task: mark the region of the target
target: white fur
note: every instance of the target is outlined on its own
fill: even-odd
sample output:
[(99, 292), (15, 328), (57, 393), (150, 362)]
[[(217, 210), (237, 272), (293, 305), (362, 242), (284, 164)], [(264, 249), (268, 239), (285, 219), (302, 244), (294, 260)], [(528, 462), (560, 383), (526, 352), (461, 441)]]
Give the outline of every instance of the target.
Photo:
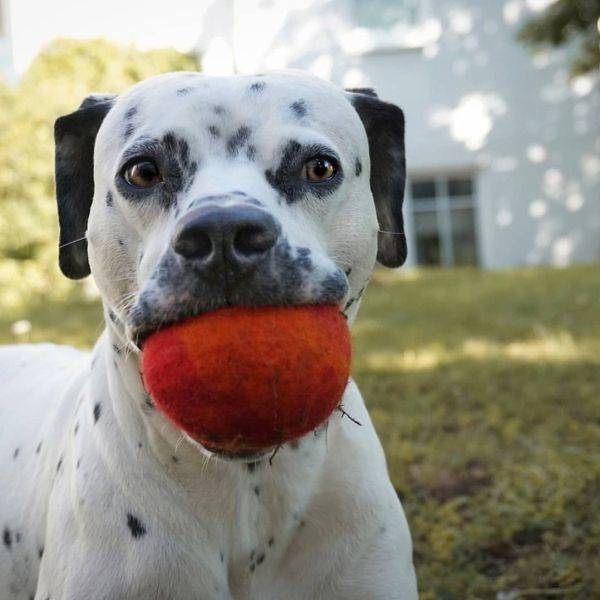
[[(140, 357), (124, 330), (107, 320), (107, 327), (90, 355), (51, 345), (0, 348), (0, 534), (10, 536), (10, 547), (0, 539), (0, 600), (19, 599), (228, 599), (410, 600), (417, 597), (409, 530), (399, 501), (389, 479), (383, 451), (356, 385), (350, 381), (343, 398), (344, 408), (361, 426), (336, 411), (325, 426), (301, 439), (297, 448), (285, 444), (269, 464), (265, 460), (252, 473), (242, 461), (225, 461), (204, 452), (155, 410), (143, 410), (144, 389), (139, 373)], [(358, 156), (368, 175), (369, 155), (365, 129), (342, 91), (320, 80), (294, 72), (266, 76), (268, 87), (256, 100), (243, 96), (252, 78), (210, 78), (189, 74), (168, 74), (139, 84), (120, 97), (100, 128), (95, 151), (95, 196), (88, 227), (91, 266), (106, 306), (126, 322), (127, 308), (149, 284), (149, 278), (168, 245), (176, 220), (172, 212), (134, 206), (115, 193), (113, 211), (103, 201), (113, 182), (121, 153), (124, 114), (133, 99), (139, 102), (144, 133), (156, 136), (169, 129), (186, 135), (192, 156), (202, 154), (203, 161), (187, 194), (177, 200), (183, 212), (195, 197), (241, 189), (262, 201), (275, 214), (291, 244), (310, 248), (318, 269), (351, 268), (348, 298), (365, 285), (375, 264), (377, 222), (367, 177), (348, 177), (327, 201), (282, 205), (264, 178), (263, 163), (276, 155), (285, 136), (326, 143), (337, 151), (348, 173)], [(256, 162), (228, 159), (206, 135), (206, 105), (221, 103), (229, 107), (232, 131), (241, 122), (251, 122), (259, 157)], [(311, 125), (300, 127), (278, 110), (302, 96), (312, 108)], [(129, 514), (139, 520), (146, 533), (135, 538), (127, 522)], [(193, 86), (195, 92), (179, 97), (174, 92), (183, 85)], [(94, 405), (101, 405), (99, 420), (95, 422)], [(352, 322), (359, 300), (348, 311)]]

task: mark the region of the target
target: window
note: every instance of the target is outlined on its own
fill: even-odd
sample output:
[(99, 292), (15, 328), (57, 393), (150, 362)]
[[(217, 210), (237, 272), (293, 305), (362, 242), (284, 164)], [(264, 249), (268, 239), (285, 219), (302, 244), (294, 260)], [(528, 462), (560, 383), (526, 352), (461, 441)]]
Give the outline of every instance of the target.
[(353, 0), (352, 4), (353, 16), (355, 24), (359, 27), (371, 29), (388, 30), (398, 25), (403, 25), (412, 26), (416, 24), (418, 19), (418, 0)]
[(416, 244), (417, 263), (421, 265), (439, 265), (448, 266), (477, 264), (477, 252), (475, 214), (475, 194), (473, 177), (468, 175), (446, 175), (411, 179), (410, 190), (412, 201), (412, 210), (413, 226)]

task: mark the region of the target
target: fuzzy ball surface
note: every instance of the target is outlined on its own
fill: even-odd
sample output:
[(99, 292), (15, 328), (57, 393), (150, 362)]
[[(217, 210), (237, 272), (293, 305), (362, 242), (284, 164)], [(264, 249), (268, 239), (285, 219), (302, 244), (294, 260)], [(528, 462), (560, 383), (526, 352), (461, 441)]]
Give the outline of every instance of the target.
[(232, 454), (264, 450), (299, 437), (316, 428), (327, 419), (339, 403), (349, 379), (351, 356), (351, 345), (347, 321), (335, 305), (289, 307), (225, 308), (182, 321), (152, 334), (144, 343), (142, 364), (144, 384), (160, 410), (177, 426), (208, 448)]

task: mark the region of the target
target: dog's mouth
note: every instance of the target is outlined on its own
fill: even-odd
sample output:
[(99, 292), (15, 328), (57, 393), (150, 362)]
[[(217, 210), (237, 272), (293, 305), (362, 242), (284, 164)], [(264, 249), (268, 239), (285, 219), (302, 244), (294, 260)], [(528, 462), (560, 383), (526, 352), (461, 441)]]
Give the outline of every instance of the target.
[(348, 281), (344, 271), (329, 259), (322, 258), (320, 262), (310, 259), (305, 248), (292, 248), (287, 242), (277, 245), (270, 260), (262, 263), (250, 274), (242, 279), (225, 267), (218, 277), (208, 278), (202, 276), (169, 252), (164, 255), (144, 288), (140, 291), (127, 319), (127, 336), (140, 349), (151, 334), (175, 323), (223, 308), (234, 307), (294, 306), (323, 304), (342, 305), (348, 291)]

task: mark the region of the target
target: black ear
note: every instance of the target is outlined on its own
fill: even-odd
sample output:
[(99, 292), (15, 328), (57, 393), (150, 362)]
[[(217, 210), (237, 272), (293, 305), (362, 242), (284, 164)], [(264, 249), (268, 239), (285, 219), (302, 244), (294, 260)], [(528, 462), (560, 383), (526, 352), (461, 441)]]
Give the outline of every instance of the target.
[(402, 212), (406, 173), (404, 141), (404, 116), (402, 110), (394, 105), (380, 100), (372, 89), (362, 88), (346, 90), (351, 93), (350, 100), (360, 117), (367, 133), (371, 166), (370, 183), (375, 203), (379, 225), (377, 261), (388, 267), (398, 267), (406, 261), (407, 249)]
[(114, 96), (104, 96), (94, 95), (85, 99), (77, 111), (57, 119), (54, 126), (55, 150), (55, 168), (56, 190), (60, 230), (59, 245), (59, 266), (66, 276), (73, 279), (80, 279), (90, 274), (90, 268), (88, 260), (86, 233), (88, 218), (94, 192), (93, 169), (93, 155), (96, 136), (104, 118), (114, 103)]

